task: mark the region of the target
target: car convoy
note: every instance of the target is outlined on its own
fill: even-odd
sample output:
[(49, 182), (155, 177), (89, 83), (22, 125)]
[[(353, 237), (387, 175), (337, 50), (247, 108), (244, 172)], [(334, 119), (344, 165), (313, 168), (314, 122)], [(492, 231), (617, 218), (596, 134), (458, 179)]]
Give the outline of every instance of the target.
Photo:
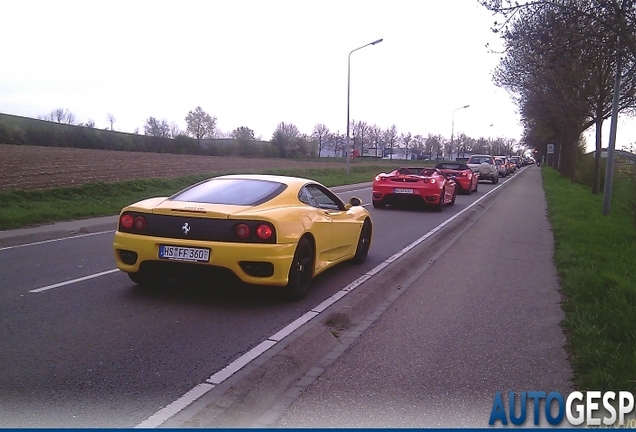
[[(128, 275), (133, 282), (142, 285), (160, 284), (170, 278), (188, 275), (207, 268), (223, 268), (232, 272), (242, 281), (250, 284), (282, 287), (292, 299), (302, 299), (308, 292), (312, 278), (325, 270), (345, 261), (361, 264), (365, 262), (371, 245), (373, 225), (370, 213), (363, 207), (360, 199), (352, 196), (346, 204), (326, 186), (308, 179), (271, 175), (227, 175), (204, 180), (168, 197), (149, 198), (125, 207), (120, 213), (113, 243), (113, 249), (117, 267)], [(521, 158), (506, 158), (487, 155), (472, 155), (467, 162), (441, 162), (433, 167), (402, 167), (387, 173), (379, 173), (372, 182), (372, 204), (374, 208), (407, 204), (418, 204), (440, 211), (455, 203), (458, 193), (470, 195), (478, 190), (479, 181), (486, 180), (496, 183), (524, 163)]]

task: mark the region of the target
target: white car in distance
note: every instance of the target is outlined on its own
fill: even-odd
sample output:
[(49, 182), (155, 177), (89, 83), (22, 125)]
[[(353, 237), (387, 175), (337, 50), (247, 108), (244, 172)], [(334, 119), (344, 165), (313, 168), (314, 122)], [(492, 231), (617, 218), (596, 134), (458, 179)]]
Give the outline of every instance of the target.
[(498, 167), (493, 156), (491, 155), (471, 155), (467, 162), (467, 164), (474, 172), (478, 172), (480, 176), (480, 180), (490, 180), (494, 184), (498, 183), (499, 179), (499, 172)]

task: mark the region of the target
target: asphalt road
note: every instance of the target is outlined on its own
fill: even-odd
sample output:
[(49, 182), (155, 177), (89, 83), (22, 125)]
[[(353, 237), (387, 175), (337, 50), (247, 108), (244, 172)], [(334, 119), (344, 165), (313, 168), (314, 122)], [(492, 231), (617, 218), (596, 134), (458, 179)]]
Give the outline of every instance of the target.
[[(278, 331), (312, 308), (466, 207), (494, 188), (504, 186), (523, 172), (492, 185), (482, 181), (476, 194), (458, 197), (455, 206), (446, 208), (442, 213), (424, 210), (394, 209), (375, 210), (368, 205), (374, 224), (373, 243), (367, 262), (361, 266), (343, 264), (316, 278), (311, 292), (300, 302), (286, 301), (275, 289), (244, 285), (229, 275), (221, 274), (207, 281), (179, 281), (154, 289), (141, 289), (115, 268), (111, 247), (113, 231), (68, 237), (59, 241), (0, 247), (0, 371), (0, 427), (132, 427), (139, 424)], [(354, 194), (370, 204), (371, 189), (369, 185), (356, 188), (335, 188), (344, 201)]]
[[(572, 374), (565, 349), (565, 336), (558, 325), (564, 318), (555, 267), (552, 261), (553, 242), (539, 170), (532, 166), (519, 180), (512, 183), (482, 216), (467, 230), (370, 325), (333, 364), (310, 385), (303, 389), (302, 378), (285, 401), (263, 416), (259, 426), (276, 427), (444, 427), (488, 427), (495, 394), (500, 391), (507, 410), (509, 391), (517, 394), (517, 416), (520, 411), (519, 393), (526, 391), (560, 392), (564, 396), (572, 391)], [(534, 402), (528, 401), (524, 426), (532, 426), (534, 421)], [(543, 414), (545, 403), (540, 403), (539, 425), (550, 428)], [(552, 405), (552, 413), (556, 418), (556, 406)]]

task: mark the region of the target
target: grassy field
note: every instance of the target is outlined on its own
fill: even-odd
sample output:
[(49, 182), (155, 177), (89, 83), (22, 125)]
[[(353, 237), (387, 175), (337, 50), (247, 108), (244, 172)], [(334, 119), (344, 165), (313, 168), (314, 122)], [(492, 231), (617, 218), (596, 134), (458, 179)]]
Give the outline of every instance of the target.
[[(168, 196), (189, 185), (210, 177), (210, 174), (198, 174), (174, 178), (160, 178), (114, 182), (105, 182), (91, 183), (73, 187), (60, 187), (29, 191), (17, 190), (0, 193), (0, 230), (18, 228), (51, 222), (117, 214), (124, 206), (147, 197), (158, 196)], [(330, 187), (334, 186), (372, 181), (376, 174), (383, 171), (389, 171), (394, 168), (387, 165), (350, 166), (350, 175), (345, 174), (345, 168), (297, 168), (264, 170), (263, 173), (296, 176), (313, 179)]]
[(621, 390), (636, 391), (636, 232), (634, 224), (634, 205), (636, 180), (625, 173), (616, 176), (612, 196), (611, 212), (606, 217), (602, 215), (602, 195), (593, 196), (589, 188), (576, 184), (572, 184), (552, 169), (544, 168), (543, 175), (549, 214), (555, 238), (555, 261), (564, 298), (563, 306), (566, 316), (563, 326), (568, 336), (568, 350), (575, 376), (575, 384), (582, 390)]

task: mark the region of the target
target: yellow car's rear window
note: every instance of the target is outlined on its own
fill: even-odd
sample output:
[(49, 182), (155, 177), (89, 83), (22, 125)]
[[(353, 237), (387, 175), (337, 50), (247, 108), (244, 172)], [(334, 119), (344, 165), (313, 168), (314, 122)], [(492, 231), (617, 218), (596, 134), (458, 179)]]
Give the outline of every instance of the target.
[(270, 200), (281, 193), (287, 188), (286, 184), (272, 181), (252, 179), (211, 179), (192, 186), (173, 195), (170, 199), (176, 201), (192, 202), (214, 204), (231, 205), (252, 206), (259, 205)]

